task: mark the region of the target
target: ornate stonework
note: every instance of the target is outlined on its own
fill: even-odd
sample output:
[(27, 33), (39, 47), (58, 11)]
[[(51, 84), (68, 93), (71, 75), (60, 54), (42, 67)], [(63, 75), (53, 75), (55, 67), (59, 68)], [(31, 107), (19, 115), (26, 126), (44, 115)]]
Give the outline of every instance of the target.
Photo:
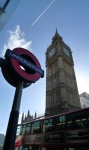
[(81, 108), (80, 107), (80, 102), (77, 85), (76, 78), (74, 70), (74, 61), (73, 63), (72, 53), (70, 47), (66, 45), (62, 39), (62, 38), (58, 33), (56, 29), (56, 32), (53, 38), (52, 37), (52, 42), (50, 46), (47, 48), (46, 55), (46, 110), (45, 114), (48, 115), (52, 115), (65, 112), (66, 112)]

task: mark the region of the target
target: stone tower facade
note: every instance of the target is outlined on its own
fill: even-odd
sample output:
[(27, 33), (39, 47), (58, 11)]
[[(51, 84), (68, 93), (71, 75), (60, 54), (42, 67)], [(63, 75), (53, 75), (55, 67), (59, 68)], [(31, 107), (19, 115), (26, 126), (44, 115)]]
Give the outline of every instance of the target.
[(70, 111), (75, 110), (80, 108), (80, 102), (77, 85), (76, 78), (74, 70), (74, 64), (71, 50), (69, 46), (65, 44), (62, 38), (58, 33), (56, 29), (56, 32), (53, 38), (52, 37), (52, 42), (50, 46), (47, 48), (46, 55), (46, 109), (45, 114), (48, 115), (52, 115), (56, 114)]

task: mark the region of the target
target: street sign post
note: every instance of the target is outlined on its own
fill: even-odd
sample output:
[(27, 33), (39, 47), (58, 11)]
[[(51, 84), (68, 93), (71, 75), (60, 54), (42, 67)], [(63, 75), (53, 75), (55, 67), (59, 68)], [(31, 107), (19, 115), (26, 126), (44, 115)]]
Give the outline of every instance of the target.
[(13, 102), (12, 109), (11, 111), (9, 120), (6, 135), (3, 150), (14, 150), (16, 134), (16, 132), (18, 121), (20, 105), (22, 93), (23, 88), (30, 86), (31, 84), (36, 82), (36, 81), (40, 79), (40, 77), (44, 77), (44, 72), (41, 68), (41, 66), (39, 62), (35, 56), (32, 53), (25, 49), (21, 48), (16, 48), (12, 51), (8, 49), (5, 55), (5, 59), (0, 58), (0, 66), (2, 70), (3, 75), (9, 84), (10, 84), (15, 87), (16, 87), (16, 89)]

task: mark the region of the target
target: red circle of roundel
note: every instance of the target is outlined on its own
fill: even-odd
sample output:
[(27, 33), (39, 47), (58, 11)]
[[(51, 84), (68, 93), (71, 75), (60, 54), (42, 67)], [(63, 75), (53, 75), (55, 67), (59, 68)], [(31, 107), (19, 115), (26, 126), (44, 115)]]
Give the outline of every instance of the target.
[[(36, 72), (37, 73), (31, 74), (26, 72), (22, 69), (21, 68), (17, 60), (16, 60), (12, 58), (11, 57), (11, 61), (12, 65), (17, 73), (23, 78), (29, 82), (34, 82), (38, 80), (41, 76), (40, 74)], [(12, 50), (14, 51), (12, 52), (14, 52), (19, 55), (23, 55), (22, 54), (26, 55), (31, 58), (32, 58), (32, 59), (35, 63), (37, 67), (41, 69), (40, 63), (39, 62), (35, 56), (29, 51), (23, 48), (16, 48)]]

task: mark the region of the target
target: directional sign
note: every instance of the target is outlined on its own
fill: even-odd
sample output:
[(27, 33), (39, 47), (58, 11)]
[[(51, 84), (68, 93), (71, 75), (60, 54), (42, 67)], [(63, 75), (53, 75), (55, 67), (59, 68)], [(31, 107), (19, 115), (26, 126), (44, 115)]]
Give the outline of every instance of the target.
[[(5, 57), (10, 59), (11, 61), (11, 63), (14, 69), (17, 73), (18, 74), (24, 79), (29, 82), (33, 82), (37, 81), (40, 77), (44, 77), (44, 72), (41, 68), (41, 66), (39, 62), (35, 56), (29, 51), (23, 48), (16, 48), (12, 51), (8, 49), (6, 52)], [(27, 69), (26, 70), (21, 68), (21, 66), (23, 67), (24, 65), (24, 68), (29, 68)]]
[(42, 76), (40, 77), (44, 77), (44, 71), (43, 70), (39, 68), (28, 60), (21, 56), (8, 49), (6, 52), (5, 56), (8, 57), (6, 56), (14, 58), (16, 60), (22, 64), (33, 70), (37, 72)]

